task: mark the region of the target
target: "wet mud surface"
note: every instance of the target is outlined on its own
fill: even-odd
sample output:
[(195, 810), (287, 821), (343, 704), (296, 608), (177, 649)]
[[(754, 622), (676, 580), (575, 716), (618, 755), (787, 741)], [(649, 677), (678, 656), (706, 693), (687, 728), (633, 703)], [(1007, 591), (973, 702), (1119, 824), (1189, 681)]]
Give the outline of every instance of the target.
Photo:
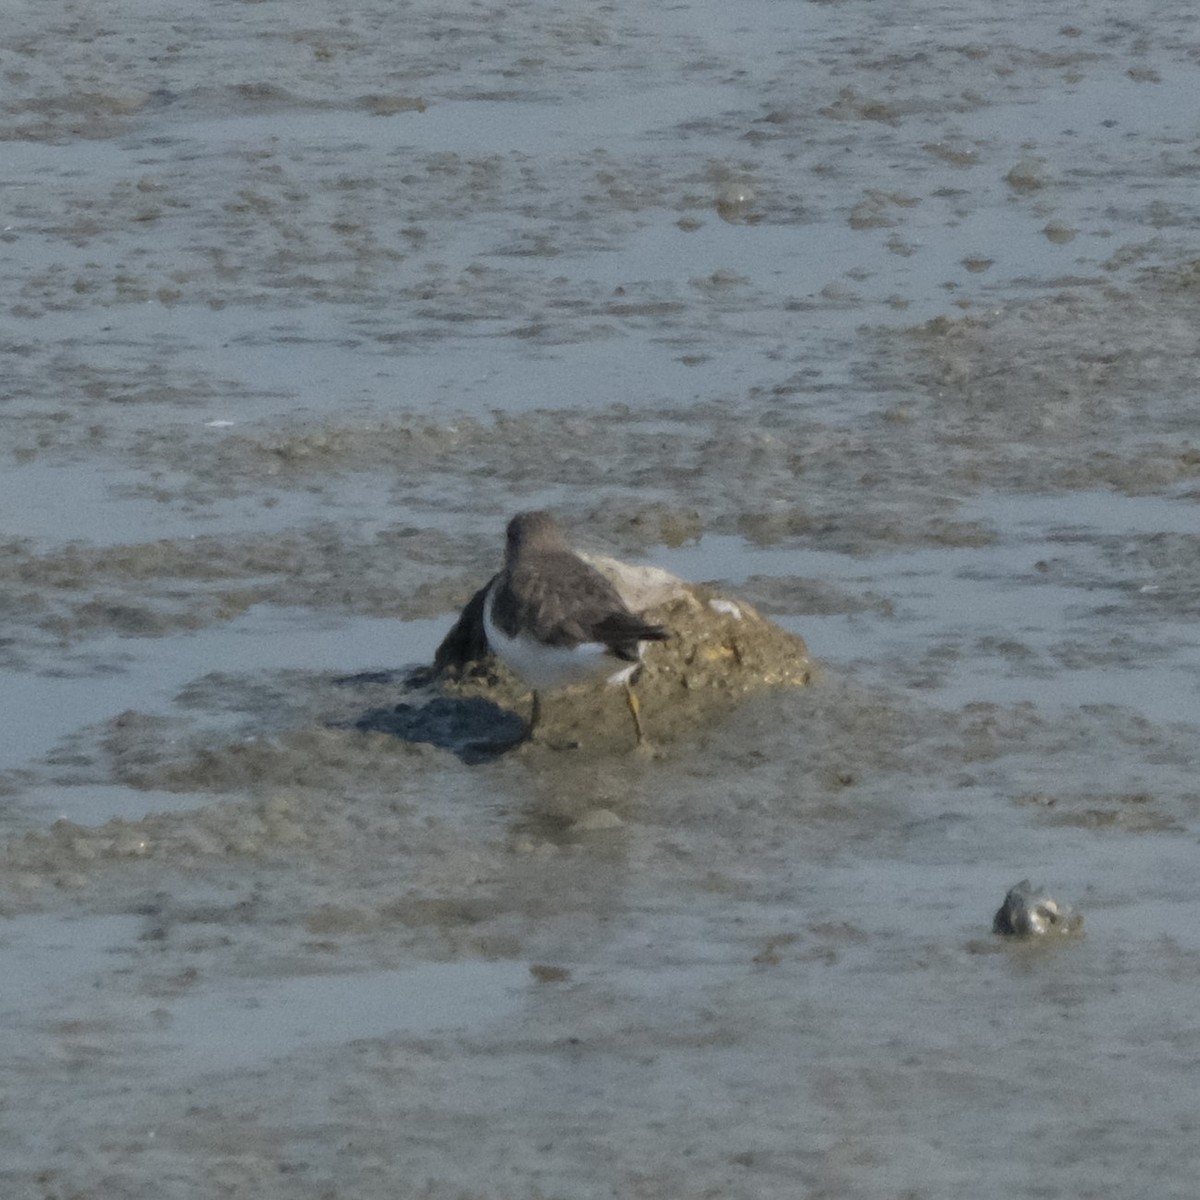
[[(1195, 416), (1200, 285), (1195, 239), (1195, 14), (1187, 4), (1092, 5), (1084, 18), (1048, 4), (691, 3), (673, 8), (240, 3), (193, 10), (113, 2), (20, 7), (6, 18), (1, 250), (5, 266), (0, 561), (0, 927), (4, 1197), (755, 1197), (1190, 1197), (1200, 1168), (1191, 1045), (1200, 945), (1195, 865), (1200, 677), (1200, 435)], [(551, 507), (583, 548), (655, 565), (748, 602), (805, 642), (818, 667), (810, 686), (762, 691), (654, 742), (654, 689), (642, 707), (653, 750), (627, 751), (570, 715), (572, 749), (533, 744), (474, 762), (386, 722), (471, 595), (498, 567), (508, 515)], [(990, 931), (997, 903), (1025, 877), (1086, 917), (1082, 937), (1004, 940)], [(519, 730), (525, 695), (477, 694)]]

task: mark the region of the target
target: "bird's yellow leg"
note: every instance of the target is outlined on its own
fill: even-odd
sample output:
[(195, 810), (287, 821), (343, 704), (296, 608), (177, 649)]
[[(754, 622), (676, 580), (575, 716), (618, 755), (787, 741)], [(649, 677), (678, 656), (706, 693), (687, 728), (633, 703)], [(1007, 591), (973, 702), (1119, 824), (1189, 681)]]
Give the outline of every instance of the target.
[(624, 683), (628, 707), (634, 723), (637, 746), (643, 745), (644, 741), (644, 733), (640, 717), (640, 701), (633, 689), (632, 684), (627, 678)]

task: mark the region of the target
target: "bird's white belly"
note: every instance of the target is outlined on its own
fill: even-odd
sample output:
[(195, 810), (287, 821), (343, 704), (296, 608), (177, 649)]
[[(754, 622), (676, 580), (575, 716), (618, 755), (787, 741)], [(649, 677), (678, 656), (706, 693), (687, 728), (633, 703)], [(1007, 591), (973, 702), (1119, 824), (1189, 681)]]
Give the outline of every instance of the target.
[[(609, 671), (619, 661), (609, 654), (603, 642), (585, 643), (575, 647), (549, 646), (521, 634), (514, 637), (507, 636), (493, 623), (491, 597), (489, 593), (483, 612), (484, 629), (490, 649), (535, 690), (551, 689), (585, 681)], [(622, 682), (638, 664), (621, 665), (610, 677), (610, 682)]]

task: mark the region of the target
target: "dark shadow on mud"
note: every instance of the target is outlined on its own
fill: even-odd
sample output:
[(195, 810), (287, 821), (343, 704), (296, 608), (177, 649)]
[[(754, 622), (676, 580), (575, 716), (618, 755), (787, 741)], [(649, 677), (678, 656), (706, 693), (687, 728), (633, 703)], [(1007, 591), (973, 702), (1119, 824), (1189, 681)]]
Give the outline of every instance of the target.
[[(390, 735), (409, 742), (431, 744), (454, 754), (466, 764), (473, 765), (493, 761), (522, 743), (527, 737), (527, 724), (517, 715), (484, 698), (436, 696), (416, 703), (401, 702), (392, 706), (369, 709), (353, 720), (338, 724), (342, 727)], [(371, 673), (339, 678), (336, 683), (349, 686), (392, 682), (392, 673)], [(429, 682), (427, 672), (396, 673), (393, 678), (408, 690), (414, 690)]]

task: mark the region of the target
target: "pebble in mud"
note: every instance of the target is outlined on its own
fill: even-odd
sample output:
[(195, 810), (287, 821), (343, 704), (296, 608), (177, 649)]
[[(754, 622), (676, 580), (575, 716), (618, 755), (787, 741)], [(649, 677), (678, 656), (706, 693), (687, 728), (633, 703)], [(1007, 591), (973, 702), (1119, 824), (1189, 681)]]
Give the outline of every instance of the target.
[(604, 808), (595, 808), (590, 810), (574, 822), (571, 827), (575, 831), (585, 832), (604, 831), (622, 827), (625, 823), (617, 814), (610, 809)]
[(715, 208), (719, 217), (726, 222), (733, 224), (746, 221), (752, 209), (755, 199), (755, 192), (749, 184), (743, 181), (729, 181), (718, 188), (715, 200)]
[(1036, 887), (1027, 879), (1010, 888), (994, 918), (993, 931), (1000, 935), (1021, 938), (1038, 937), (1049, 933), (1068, 934), (1080, 932), (1082, 928), (1082, 916), (1051, 898), (1041, 886)]

